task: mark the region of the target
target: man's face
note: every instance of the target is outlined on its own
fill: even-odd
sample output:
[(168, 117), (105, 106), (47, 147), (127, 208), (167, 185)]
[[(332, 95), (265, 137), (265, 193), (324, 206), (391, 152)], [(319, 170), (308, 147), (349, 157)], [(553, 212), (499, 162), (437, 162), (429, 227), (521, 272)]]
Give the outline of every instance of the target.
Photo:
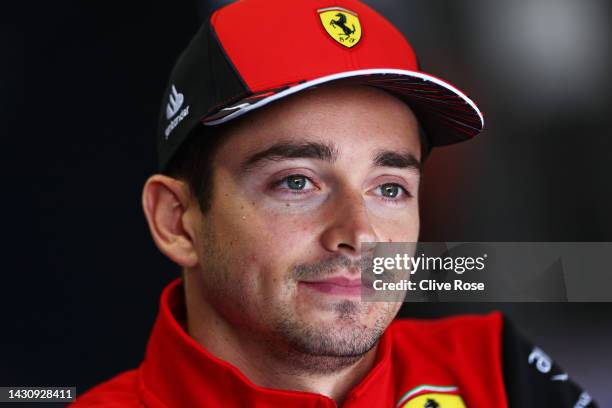
[(361, 242), (414, 242), (418, 239), (419, 221), (418, 201), (420, 145), (416, 121), (410, 109), (397, 99), (375, 88), (352, 86), (329, 86), (304, 92), (250, 114), (233, 126), (214, 158), (213, 196), (210, 209), (203, 217), (196, 240), (200, 265), (196, 280), (205, 302), (240, 334), (264, 339), (276, 348), (314, 356), (357, 357), (371, 349), (397, 312), (400, 303), (360, 302), (360, 262), (365, 255)]

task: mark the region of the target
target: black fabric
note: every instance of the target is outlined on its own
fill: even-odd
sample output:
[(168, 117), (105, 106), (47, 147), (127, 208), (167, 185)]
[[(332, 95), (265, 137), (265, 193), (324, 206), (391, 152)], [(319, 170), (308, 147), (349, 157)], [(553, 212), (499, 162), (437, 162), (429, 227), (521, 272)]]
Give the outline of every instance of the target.
[[(158, 150), (160, 171), (164, 171), (169, 161), (181, 145), (197, 126), (202, 126), (201, 119), (209, 113), (235, 99), (243, 97), (251, 93), (224, 51), (217, 38), (209, 19), (206, 19), (188, 46), (179, 57), (171, 74), (164, 93), (158, 125)], [(173, 84), (184, 99), (180, 109), (175, 115), (168, 119), (166, 115), (166, 108), (168, 104)], [(188, 106), (188, 113), (166, 135), (168, 127), (180, 114)]]
[(567, 380), (563, 380), (566, 374), (545, 352), (533, 345), (522, 336), (506, 318), (504, 318), (502, 341), (502, 361), (504, 382), (507, 395), (509, 408), (536, 408), (548, 407), (563, 408), (567, 407), (576, 408), (581, 408), (585, 407), (592, 408), (597, 406), (590, 396), (568, 377)]
[(212, 81), (215, 99), (214, 105), (209, 108), (206, 114), (210, 114), (218, 109), (244, 97), (251, 94), (248, 87), (238, 73), (238, 71), (223, 48), (213, 28), (211, 26), (210, 49), (211, 60), (217, 62), (210, 65)]

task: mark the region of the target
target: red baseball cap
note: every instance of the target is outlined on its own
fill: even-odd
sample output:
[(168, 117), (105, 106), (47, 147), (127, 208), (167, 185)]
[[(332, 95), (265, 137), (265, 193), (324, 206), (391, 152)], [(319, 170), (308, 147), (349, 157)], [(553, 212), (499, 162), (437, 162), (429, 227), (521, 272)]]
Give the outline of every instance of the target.
[(474, 102), (464, 93), (452, 85), (420, 70), (414, 51), (402, 34), (386, 19), (366, 5), (356, 0), (240, 0), (218, 9), (204, 23), (176, 63), (167, 86), (159, 122), (158, 143), (160, 165), (162, 172), (180, 146), (197, 126), (205, 125), (212, 126), (219, 125), (292, 94), (327, 83), (345, 82), (379, 87), (405, 101), (415, 113), (427, 136), (430, 147), (450, 144), (469, 139), (479, 133), (484, 125), (483, 116)]

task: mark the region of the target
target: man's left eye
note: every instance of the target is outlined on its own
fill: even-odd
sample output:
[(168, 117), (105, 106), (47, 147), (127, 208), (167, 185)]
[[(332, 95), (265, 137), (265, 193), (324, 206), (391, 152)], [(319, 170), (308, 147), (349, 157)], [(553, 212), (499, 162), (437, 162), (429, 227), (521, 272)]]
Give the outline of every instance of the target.
[(379, 186), (375, 189), (381, 193), (378, 194), (385, 198), (390, 199), (394, 199), (408, 194), (406, 190), (400, 185), (395, 183), (387, 183)]

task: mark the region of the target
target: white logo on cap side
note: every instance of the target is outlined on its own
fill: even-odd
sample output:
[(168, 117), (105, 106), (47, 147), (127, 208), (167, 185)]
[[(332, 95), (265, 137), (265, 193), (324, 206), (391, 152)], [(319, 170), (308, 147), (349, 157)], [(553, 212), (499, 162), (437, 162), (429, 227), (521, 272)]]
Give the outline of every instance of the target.
[(189, 112), (189, 106), (187, 106), (180, 111), (180, 114), (177, 115), (183, 104), (184, 100), (184, 95), (178, 92), (174, 84), (171, 87), (171, 92), (169, 96), (169, 101), (166, 108), (166, 116), (168, 120), (172, 119), (166, 128), (164, 133), (167, 141), (170, 134), (178, 125), (184, 119), (188, 116)]
[(182, 93), (178, 93), (174, 84), (173, 84), (171, 88), (171, 92), (169, 96), (169, 101), (166, 108), (166, 116), (168, 120), (174, 116), (178, 112), (182, 105), (184, 100), (184, 97)]

